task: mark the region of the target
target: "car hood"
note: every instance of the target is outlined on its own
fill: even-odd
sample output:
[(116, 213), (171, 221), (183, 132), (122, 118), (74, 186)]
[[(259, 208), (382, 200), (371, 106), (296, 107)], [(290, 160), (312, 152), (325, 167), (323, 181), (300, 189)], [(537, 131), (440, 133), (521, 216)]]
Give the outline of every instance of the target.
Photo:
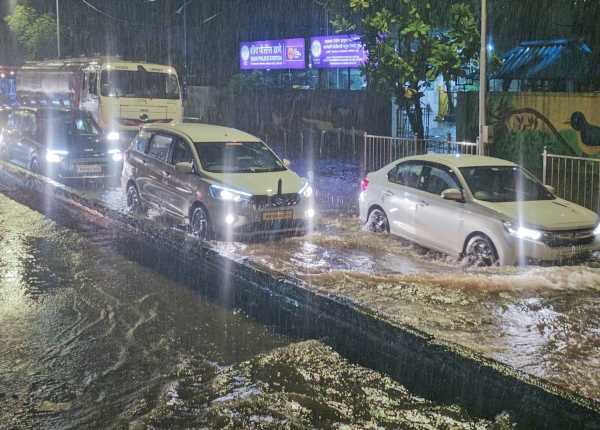
[(521, 220), (519, 224), (538, 228), (544, 230), (556, 230), (594, 228), (598, 221), (598, 216), (593, 212), (574, 203), (561, 199), (557, 198), (553, 200), (530, 201), (518, 202), (490, 202), (478, 201), (479, 204), (493, 211), (510, 220)]
[(208, 178), (218, 183), (231, 188), (249, 193), (253, 195), (273, 195), (278, 193), (278, 182), (281, 178), (282, 186), (282, 194), (299, 193), (304, 181), (297, 174), (290, 170), (285, 171), (271, 172), (243, 173), (211, 173)]

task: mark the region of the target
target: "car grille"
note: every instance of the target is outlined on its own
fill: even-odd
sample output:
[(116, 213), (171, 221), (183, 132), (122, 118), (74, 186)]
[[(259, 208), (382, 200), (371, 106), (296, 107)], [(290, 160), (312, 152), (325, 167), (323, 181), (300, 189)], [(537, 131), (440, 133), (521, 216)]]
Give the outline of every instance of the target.
[(592, 243), (594, 241), (595, 237), (593, 233), (593, 229), (584, 229), (582, 230), (559, 231), (549, 232), (544, 232), (543, 239), (542, 239), (545, 244), (551, 247), (563, 247), (584, 245)]
[(288, 194), (279, 194), (271, 196), (253, 196), (251, 200), (251, 204), (257, 209), (279, 208), (284, 207), (289, 207), (297, 205), (300, 201), (300, 197), (298, 193), (292, 193)]
[(240, 227), (235, 230), (235, 234), (251, 234), (255, 233), (270, 234), (283, 230), (301, 230), (307, 227), (304, 220), (278, 220), (276, 221), (265, 221), (248, 224)]

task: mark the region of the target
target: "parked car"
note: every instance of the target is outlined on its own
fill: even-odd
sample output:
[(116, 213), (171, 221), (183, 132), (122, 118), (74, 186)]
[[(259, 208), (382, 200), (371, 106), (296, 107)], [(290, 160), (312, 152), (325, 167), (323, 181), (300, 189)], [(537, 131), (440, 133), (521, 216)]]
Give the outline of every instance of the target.
[(32, 171), (59, 179), (93, 179), (120, 178), (123, 154), (121, 150), (106, 138), (90, 114), (84, 111), (56, 108), (33, 108), (25, 107), (12, 110), (8, 118), (7, 124), (0, 135), (0, 156)]
[(312, 202), (312, 186), (288, 168), (288, 162), (279, 158), (270, 148), (257, 137), (231, 128), (195, 123), (171, 123), (167, 124), (153, 124), (144, 126), (126, 153), (122, 179), (123, 186), (126, 191), (128, 206), (135, 211), (144, 211), (151, 206), (189, 225), (190, 232), (202, 239), (209, 239), (213, 237), (242, 236), (270, 233), (300, 233), (306, 230), (307, 223), (315, 214)]
[(361, 184), (362, 191), (359, 198), (360, 216), (370, 231), (388, 232), (408, 239), (426, 247), (466, 258), (468, 263), (474, 265), (509, 265), (530, 261), (552, 261), (583, 256), (600, 249), (598, 217), (594, 212), (555, 196), (551, 187), (546, 187), (530, 173), (512, 162), (490, 157), (476, 156), (423, 155), (403, 159), (390, 164), (375, 172), (368, 174)]

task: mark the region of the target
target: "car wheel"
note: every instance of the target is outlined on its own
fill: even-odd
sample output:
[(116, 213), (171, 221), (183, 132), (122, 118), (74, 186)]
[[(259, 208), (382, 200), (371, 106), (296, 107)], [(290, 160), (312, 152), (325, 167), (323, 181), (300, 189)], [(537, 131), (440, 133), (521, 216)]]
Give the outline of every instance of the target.
[(468, 266), (477, 267), (485, 267), (497, 265), (499, 260), (495, 246), (489, 238), (482, 234), (477, 234), (470, 238), (465, 248), (465, 257)]
[(389, 223), (386, 215), (384, 211), (378, 208), (371, 210), (366, 225), (367, 230), (371, 232), (378, 233), (389, 233)]
[(127, 206), (129, 210), (134, 213), (140, 214), (144, 214), (144, 209), (137, 187), (133, 184), (129, 184), (127, 188)]
[(189, 226), (191, 234), (202, 240), (210, 240), (212, 237), (212, 231), (208, 214), (207, 210), (203, 206), (197, 205), (192, 211), (190, 218), (190, 224)]

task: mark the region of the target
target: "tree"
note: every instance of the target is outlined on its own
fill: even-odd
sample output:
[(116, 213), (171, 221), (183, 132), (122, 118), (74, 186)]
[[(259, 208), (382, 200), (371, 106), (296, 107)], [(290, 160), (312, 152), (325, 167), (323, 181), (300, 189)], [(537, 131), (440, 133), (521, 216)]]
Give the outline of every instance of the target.
[[(424, 89), (441, 73), (447, 80), (461, 76), (469, 61), (477, 55), (479, 43), (479, 33), (474, 15), (466, 4), (441, 0), (325, 0), (324, 5), (338, 15), (333, 24), (341, 30), (355, 29), (359, 31), (369, 54), (365, 70), (369, 84), (379, 91), (395, 95), (398, 103), (406, 112), (414, 133), (420, 137), (424, 137), (424, 131), (421, 104)], [(448, 2), (451, 6), (448, 11)]]
[(56, 39), (55, 35), (56, 27), (56, 21), (54, 17), (48, 14), (40, 14), (33, 8), (27, 5), (17, 5), (13, 13), (5, 18), (7, 24), (11, 31), (15, 36), (19, 44), (24, 51), (26, 59), (30, 60), (47, 58), (56, 55)]

